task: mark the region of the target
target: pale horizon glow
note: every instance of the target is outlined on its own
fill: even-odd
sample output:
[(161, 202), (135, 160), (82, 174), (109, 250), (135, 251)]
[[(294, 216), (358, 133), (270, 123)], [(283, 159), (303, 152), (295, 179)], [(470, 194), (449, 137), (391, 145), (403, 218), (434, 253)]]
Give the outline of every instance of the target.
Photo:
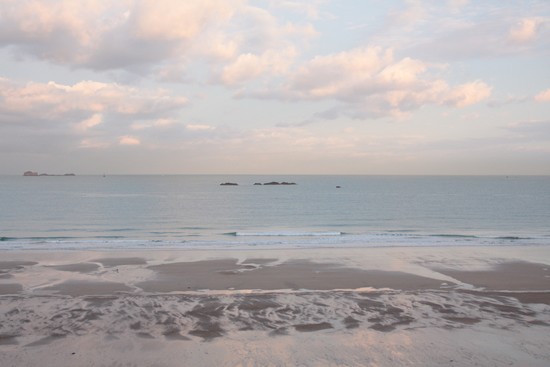
[(550, 175), (550, 2), (542, 0), (516, 2), (451, 0), (329, 1), (211, 0), (193, 3), (176, 0), (126, 0), (118, 2), (103, 0), (7, 0), (0, 2), (0, 174), (20, 174), (29, 170), (47, 173), (106, 174), (237, 174)]

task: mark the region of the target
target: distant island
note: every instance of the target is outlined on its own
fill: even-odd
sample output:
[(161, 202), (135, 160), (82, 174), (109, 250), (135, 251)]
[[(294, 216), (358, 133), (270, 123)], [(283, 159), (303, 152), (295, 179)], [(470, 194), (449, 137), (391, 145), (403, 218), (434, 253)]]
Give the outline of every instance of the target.
[(24, 172), (23, 176), (77, 176), (73, 173), (59, 174), (57, 174), (40, 173), (32, 171), (27, 171), (25, 172)]
[[(278, 182), (272, 181), (274, 182), (260, 183), (258, 182), (254, 183), (255, 186), (260, 185), (296, 185), (296, 183), (292, 182)], [(230, 182), (225, 182), (220, 184), (222, 186), (238, 186), (238, 183)]]
[(292, 182), (277, 182), (273, 181), (275, 182), (269, 182), (262, 184), (265, 185), (296, 185), (296, 183)]

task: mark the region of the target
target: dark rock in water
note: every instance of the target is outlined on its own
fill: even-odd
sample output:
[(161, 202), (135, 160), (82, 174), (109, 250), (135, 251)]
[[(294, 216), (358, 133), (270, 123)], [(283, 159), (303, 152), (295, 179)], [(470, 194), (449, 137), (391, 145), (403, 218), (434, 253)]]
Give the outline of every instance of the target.
[(31, 171), (27, 171), (22, 175), (27, 176), (77, 176), (73, 173), (59, 174), (53, 174), (43, 173), (39, 174), (36, 172)]
[(336, 186), (336, 188), (341, 188), (341, 186)]
[(222, 186), (238, 186), (238, 183), (226, 182), (224, 183), (219, 184)]
[(262, 183), (254, 183), (254, 185), (262, 185)]
[(267, 182), (269, 183), (264, 183), (264, 185), (296, 185), (296, 183), (292, 182)]

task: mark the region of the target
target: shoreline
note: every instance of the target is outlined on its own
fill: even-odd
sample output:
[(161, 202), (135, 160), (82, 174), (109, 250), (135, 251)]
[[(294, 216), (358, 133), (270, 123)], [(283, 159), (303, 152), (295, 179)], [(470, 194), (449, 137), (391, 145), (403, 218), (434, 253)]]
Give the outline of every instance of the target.
[(35, 365), (112, 365), (116, 362), (140, 365), (144, 363), (175, 367), (184, 359), (191, 365), (207, 364), (225, 366), (250, 365), (443, 365), (465, 366), (478, 363), (489, 366), (512, 365), (546, 366), (550, 360), (544, 336), (550, 331), (550, 248), (521, 246), (516, 248), (422, 248), (251, 250), (212, 251), (204, 250), (101, 251), (73, 252), (4, 251), (0, 265), (0, 364), (4, 366)]

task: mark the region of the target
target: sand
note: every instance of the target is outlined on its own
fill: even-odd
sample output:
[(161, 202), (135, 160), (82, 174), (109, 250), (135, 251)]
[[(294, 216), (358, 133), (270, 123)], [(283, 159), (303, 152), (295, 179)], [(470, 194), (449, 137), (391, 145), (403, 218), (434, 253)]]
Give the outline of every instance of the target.
[(0, 366), (73, 365), (94, 366), (414, 366), (504, 366), (550, 366), (550, 352), (547, 341), (550, 329), (550, 250), (541, 246), (511, 247), (275, 250), (101, 252), (26, 252), (4, 251), (0, 263)]

